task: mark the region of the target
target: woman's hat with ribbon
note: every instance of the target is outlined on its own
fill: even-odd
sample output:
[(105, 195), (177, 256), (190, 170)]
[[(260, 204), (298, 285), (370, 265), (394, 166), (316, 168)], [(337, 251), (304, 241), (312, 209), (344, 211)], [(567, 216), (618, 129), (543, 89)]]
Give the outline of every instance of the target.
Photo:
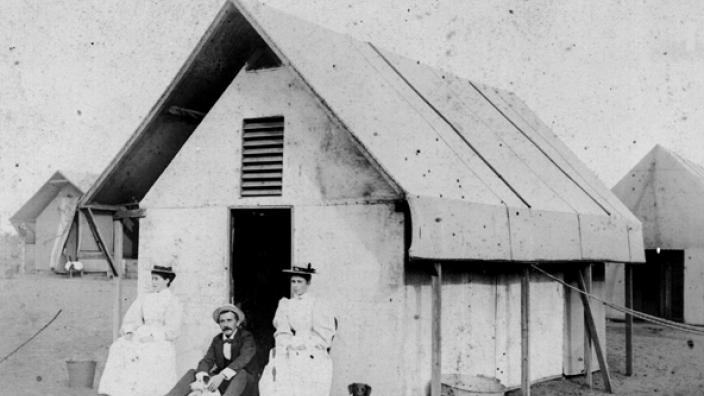
[(314, 274), (316, 274), (316, 269), (312, 267), (311, 263), (307, 263), (307, 266), (305, 267), (298, 266), (294, 266), (290, 269), (285, 269), (281, 271), (284, 273), (294, 275), (303, 275), (310, 276)]

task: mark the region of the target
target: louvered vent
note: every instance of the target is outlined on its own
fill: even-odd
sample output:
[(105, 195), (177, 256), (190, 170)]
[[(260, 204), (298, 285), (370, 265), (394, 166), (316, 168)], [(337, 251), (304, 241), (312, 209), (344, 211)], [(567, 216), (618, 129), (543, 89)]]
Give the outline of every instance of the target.
[(243, 133), (242, 166), (241, 196), (282, 196), (283, 148), (284, 117), (270, 117), (244, 120)]

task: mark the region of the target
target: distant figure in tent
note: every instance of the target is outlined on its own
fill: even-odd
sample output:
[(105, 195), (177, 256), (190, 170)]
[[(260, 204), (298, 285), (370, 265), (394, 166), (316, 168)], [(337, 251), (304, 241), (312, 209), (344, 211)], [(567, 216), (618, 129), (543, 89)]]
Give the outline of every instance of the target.
[(262, 374), (259, 385), (260, 396), (330, 396), (333, 368), (328, 352), (336, 331), (337, 324), (334, 314), (324, 302), (307, 293), (313, 275), (316, 271), (309, 263), (307, 267), (296, 267), (282, 271), (290, 276), (291, 298), (282, 298), (279, 302), (273, 321), (275, 329), (275, 347), (270, 354), (270, 359)]
[(179, 335), (181, 325), (182, 307), (179, 301), (172, 293), (169, 288), (176, 276), (171, 267), (154, 266), (151, 272), (152, 278), (152, 292), (140, 296), (129, 308), (124, 318), (120, 332), (121, 336), (111, 345), (103, 374), (98, 389), (98, 394), (113, 396), (152, 396), (165, 394), (177, 379), (174, 341)]

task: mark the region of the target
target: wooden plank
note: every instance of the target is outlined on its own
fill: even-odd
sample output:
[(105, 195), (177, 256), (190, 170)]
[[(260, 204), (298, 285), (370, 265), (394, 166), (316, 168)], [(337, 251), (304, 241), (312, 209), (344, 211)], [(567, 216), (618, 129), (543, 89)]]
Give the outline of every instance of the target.
[(121, 218), (113, 221), (113, 248), (115, 264), (118, 274), (119, 275), (114, 277), (114, 285), (115, 295), (113, 305), (113, 340), (116, 340), (119, 336), (119, 330), (121, 326), (121, 305), (122, 290), (121, 279), (124, 273), (123, 262), (123, 226)]
[(242, 168), (243, 171), (259, 171), (276, 170), (280, 171), (284, 169), (282, 164), (273, 164), (255, 165), (245, 164)]
[(119, 276), (116, 267), (112, 258), (106, 247), (104, 241), (96, 224), (92, 209), (89, 207), (85, 209), (86, 211), (86, 218), (90, 229), (99, 247), (103, 253), (107, 260), (111, 268), (113, 276)]
[[(584, 358), (585, 382), (591, 390), (593, 382), (592, 373), (592, 342), (589, 331), (587, 331), (587, 317), (589, 313), (588, 313), (585, 308), (584, 313), (585, 332), (584, 330)], [(592, 289), (592, 268), (591, 264), (587, 264), (584, 269), (585, 291), (590, 293)]]
[(442, 268), (440, 263), (435, 263), (431, 281), (432, 293), (432, 328), (431, 332), (432, 340), (431, 344), (432, 352), (431, 396), (441, 396), (441, 373), (442, 369), (441, 364), (442, 355), (441, 346), (441, 321), (442, 317), (441, 313), (442, 307)]
[[(625, 338), (626, 366), (625, 371), (627, 376), (633, 376), (633, 364), (634, 360), (633, 351), (633, 315), (626, 313), (625, 318)], [(631, 264), (625, 263), (624, 273), (625, 289), (625, 304), (626, 308), (633, 309), (633, 269)]]
[[(613, 391), (609, 369), (605, 354), (600, 342), (593, 316), (589, 300), (587, 296), (579, 292), (584, 307), (587, 329), (593, 342), (600, 368), (605, 388), (608, 393), (613, 393)], [(582, 291), (586, 290), (585, 280), (581, 272), (578, 272), (578, 279), (579, 287)]]
[(245, 156), (261, 154), (283, 154), (283, 148), (263, 148), (261, 149), (249, 149), (243, 152)]
[(529, 355), (530, 351), (529, 344), (529, 312), (530, 306), (529, 302), (530, 294), (530, 267), (523, 268), (523, 273), (521, 279), (521, 388), (523, 396), (530, 396), (530, 362)]
[(284, 125), (283, 117), (279, 118), (270, 122), (246, 122), (244, 126), (244, 130), (246, 131), (259, 130), (263, 129), (267, 130), (276, 129), (283, 129)]
[(282, 182), (278, 181), (244, 181), (242, 182), (242, 186), (243, 188), (254, 187), (280, 187), (282, 186)]
[[(242, 145), (245, 147), (249, 147), (270, 146), (283, 146), (283, 139), (268, 139), (248, 140), (246, 138)], [(251, 150), (247, 150), (248, 153)]]
[(119, 211), (125, 209), (123, 206), (115, 205), (99, 204), (95, 203), (91, 203), (91, 204), (81, 206), (82, 209), (105, 210), (103, 211)]
[(117, 212), (113, 215), (113, 219), (137, 218), (141, 218), (146, 217), (146, 209), (133, 209), (131, 210), (121, 210)]
[(259, 173), (252, 173), (244, 174), (242, 175), (242, 179), (253, 179), (257, 180), (262, 179), (282, 179), (282, 172), (277, 172), (261, 173), (257, 172)]
[(243, 137), (246, 141), (251, 138), (260, 138), (283, 137), (283, 130), (279, 129), (274, 130), (261, 130), (255, 132), (246, 130)]
[(185, 108), (177, 106), (172, 106), (168, 108), (167, 112), (172, 115), (180, 117), (187, 118), (198, 121), (200, 121), (204, 118), (206, 114), (200, 111), (192, 109)]
[(269, 190), (259, 189), (254, 189), (250, 190), (243, 190), (240, 195), (244, 197), (249, 196), (281, 196), (282, 192), (281, 193), (281, 189), (273, 189)]
[(262, 163), (273, 163), (282, 164), (283, 160), (282, 156), (271, 156), (267, 157), (243, 157), (243, 164)]

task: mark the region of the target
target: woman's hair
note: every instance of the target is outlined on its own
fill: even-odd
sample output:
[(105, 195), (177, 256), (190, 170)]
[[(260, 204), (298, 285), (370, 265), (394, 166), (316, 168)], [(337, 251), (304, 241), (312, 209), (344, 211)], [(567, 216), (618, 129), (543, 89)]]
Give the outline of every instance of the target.
[(297, 273), (295, 274), (291, 274), (290, 278), (296, 277), (300, 277), (304, 279), (308, 284), (311, 282), (312, 276), (311, 274), (301, 274)]
[(158, 272), (151, 272), (152, 275), (154, 275), (158, 276), (163, 279), (167, 281), (167, 287), (170, 287), (175, 277), (175, 275), (170, 274), (166, 274)]

